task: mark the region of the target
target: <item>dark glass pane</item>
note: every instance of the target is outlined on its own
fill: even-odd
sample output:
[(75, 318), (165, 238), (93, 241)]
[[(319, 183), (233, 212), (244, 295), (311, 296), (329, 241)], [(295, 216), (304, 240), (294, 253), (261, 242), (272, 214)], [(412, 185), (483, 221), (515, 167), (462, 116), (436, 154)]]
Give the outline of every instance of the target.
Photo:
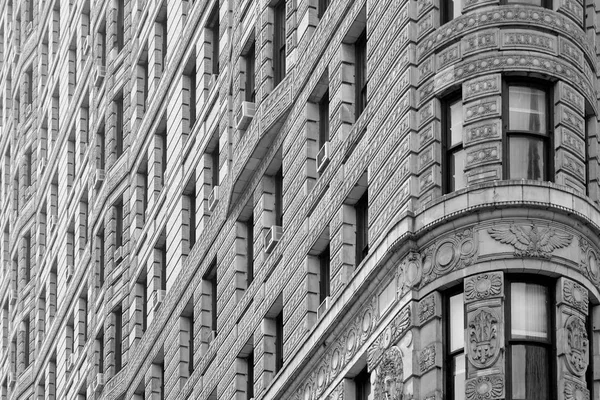
[(547, 349), (539, 346), (512, 345), (512, 400), (545, 400), (549, 398), (549, 393), (548, 389), (549, 383), (549, 362)]
[(463, 149), (454, 152), (449, 155), (449, 170), (450, 175), (449, 192), (454, 191), (466, 187), (466, 176), (464, 172), (464, 169), (466, 153)]
[(450, 353), (464, 348), (464, 304), (463, 293), (450, 297)]
[(542, 6), (542, 1), (540, 0), (507, 0), (507, 3), (512, 4), (525, 4), (537, 6)]
[(548, 291), (546, 287), (540, 285), (528, 283), (511, 283), (511, 338), (534, 339), (548, 339)]
[[(511, 86), (509, 89), (509, 130), (528, 131), (547, 134), (546, 127), (546, 93), (539, 89), (517, 86)], [(536, 4), (541, 5), (538, 1)], [(519, 1), (521, 4), (523, 1)]]
[[(466, 370), (465, 361), (465, 357), (464, 352), (455, 356), (452, 361), (453, 388), (454, 394), (453, 400), (465, 400), (465, 376)], [(461, 315), (464, 311), (461, 309)]]
[(509, 179), (519, 179), (542, 180), (546, 180), (544, 164), (545, 162), (544, 140), (533, 137), (528, 137), (514, 136), (509, 138), (509, 154), (510, 158), (509, 162), (510, 172)]

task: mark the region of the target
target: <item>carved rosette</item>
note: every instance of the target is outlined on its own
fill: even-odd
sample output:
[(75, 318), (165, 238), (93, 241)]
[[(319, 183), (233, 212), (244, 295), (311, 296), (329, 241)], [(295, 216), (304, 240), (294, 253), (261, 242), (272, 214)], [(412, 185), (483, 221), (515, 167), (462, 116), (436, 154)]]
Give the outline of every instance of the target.
[(565, 348), (566, 364), (570, 372), (579, 377), (581, 377), (585, 375), (589, 362), (589, 343), (587, 331), (584, 321), (582, 318), (576, 315), (570, 315), (565, 324), (566, 338)]
[(399, 348), (395, 346), (392, 346), (384, 352), (380, 363), (376, 371), (377, 375), (376, 376), (374, 389), (375, 399), (390, 400), (402, 400), (403, 390), (403, 364), (401, 352)]
[(417, 286), (421, 281), (423, 272), (421, 259), (422, 259), (421, 255), (417, 252), (411, 251), (407, 255), (397, 269), (396, 275), (397, 283), (397, 297), (400, 298), (412, 287)]
[(586, 288), (579, 284), (575, 282), (570, 280), (564, 279), (563, 284), (562, 290), (563, 298), (564, 302), (583, 313), (584, 315), (588, 315), (588, 292)]
[(493, 365), (497, 359), (500, 352), (500, 339), (501, 335), (499, 326), (500, 320), (495, 311), (489, 308), (482, 308), (470, 315), (468, 326), (468, 358), (472, 365), (479, 369), (487, 368)]
[(572, 379), (565, 378), (564, 387), (564, 400), (589, 400), (589, 392), (587, 388), (580, 383)]
[(494, 297), (501, 297), (503, 294), (503, 276), (502, 272), (489, 273), (481, 274), (467, 278), (466, 277), (464, 285), (465, 291), (465, 303), (473, 301), (482, 300)]
[(418, 360), (420, 373), (424, 373), (435, 367), (436, 351), (435, 344), (431, 344), (422, 349), (419, 355)]
[(473, 379), (467, 380), (465, 389), (466, 399), (469, 400), (489, 400), (500, 399), (504, 397), (504, 379), (503, 375), (497, 374), (495, 375), (486, 375), (477, 377)]
[(550, 258), (554, 250), (566, 247), (572, 243), (573, 235), (560, 229), (548, 226), (542, 226), (535, 223), (525, 224), (513, 224), (507, 225), (501, 225), (492, 227), (488, 229), (489, 235), (498, 242), (512, 246), (515, 250), (514, 255), (518, 257)]
[(431, 319), (436, 315), (436, 302), (435, 293), (433, 293), (428, 296), (424, 298), (419, 302), (418, 309), (418, 314), (419, 322), (421, 325), (425, 323)]

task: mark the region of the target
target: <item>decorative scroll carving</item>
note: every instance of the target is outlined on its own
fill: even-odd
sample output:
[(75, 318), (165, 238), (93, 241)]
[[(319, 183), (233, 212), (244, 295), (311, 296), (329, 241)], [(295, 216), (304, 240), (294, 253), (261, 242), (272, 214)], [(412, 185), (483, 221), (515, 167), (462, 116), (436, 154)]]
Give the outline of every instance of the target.
[(534, 222), (529, 226), (519, 226), (512, 224), (510, 226), (494, 227), (487, 229), (490, 236), (499, 242), (512, 245), (515, 249), (515, 256), (520, 257), (533, 257), (550, 258), (553, 250), (569, 246), (571, 243), (573, 235), (551, 228), (538, 227)]
[(465, 279), (465, 301), (470, 301), (481, 300), (502, 295), (503, 278), (501, 273), (485, 273)]
[(565, 302), (571, 306), (579, 310), (587, 315), (588, 313), (588, 292), (586, 288), (579, 284), (575, 282), (569, 280), (565, 280), (563, 287), (563, 297)]
[(477, 377), (466, 382), (465, 392), (467, 400), (491, 400), (503, 398), (504, 392), (504, 379), (503, 375), (496, 374), (498, 375), (488, 375)]
[(496, 360), (499, 354), (500, 349), (499, 338), (499, 319), (494, 311), (488, 308), (482, 308), (474, 313), (470, 319), (468, 324), (469, 346), (468, 356), (471, 363), (477, 368), (481, 369), (490, 367)]
[(586, 328), (583, 319), (572, 314), (566, 321), (565, 326), (567, 336), (566, 349), (567, 368), (575, 375), (580, 377), (584, 375), (587, 369), (589, 361), (589, 342)]
[(421, 373), (427, 372), (428, 370), (432, 369), (435, 365), (436, 353), (435, 344), (432, 344), (425, 347), (419, 354), (418, 360), (419, 364), (419, 369)]
[(375, 399), (396, 400), (403, 400), (403, 363), (400, 348), (393, 346), (384, 353), (380, 364), (377, 370), (377, 376), (374, 389)]

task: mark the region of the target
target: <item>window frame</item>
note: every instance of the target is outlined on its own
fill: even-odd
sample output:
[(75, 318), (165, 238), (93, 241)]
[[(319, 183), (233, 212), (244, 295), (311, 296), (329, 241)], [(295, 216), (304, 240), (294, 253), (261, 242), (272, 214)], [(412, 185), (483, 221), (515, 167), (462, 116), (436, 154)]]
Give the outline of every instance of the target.
[[(444, 1), (441, 1), (440, 4), (440, 25), (443, 25), (449, 22), (458, 17), (452, 17), (450, 14), (450, 8), (447, 2), (448, 0)], [(461, 15), (464, 8), (464, 6), (461, 2)]]
[[(504, 289), (505, 301), (504, 305), (505, 319), (504, 339), (505, 341), (505, 365), (506, 371), (512, 371), (512, 346), (517, 345), (532, 345), (546, 348), (548, 352), (548, 358), (551, 362), (549, 363), (547, 388), (550, 400), (556, 399), (557, 386), (552, 384), (556, 371), (556, 359), (557, 355), (556, 348), (557, 344), (556, 339), (556, 280), (537, 275), (533, 276), (529, 275), (506, 275), (504, 279), (505, 291)], [(547, 299), (547, 327), (549, 335), (549, 339), (545, 341), (532, 339), (521, 338), (511, 339), (512, 320), (511, 287), (512, 283), (518, 283), (535, 284), (546, 287), (548, 296)], [(505, 381), (505, 400), (512, 400), (512, 395), (513, 384), (512, 377), (507, 373)], [(589, 315), (586, 319), (586, 324), (589, 317)]]
[[(444, 166), (442, 174), (442, 190), (444, 194), (452, 193), (463, 188), (456, 189), (452, 183), (452, 177), (450, 171), (450, 164), (451, 156), (461, 151), (465, 151), (464, 145), (464, 141), (451, 147), (449, 145), (449, 137), (451, 126), (451, 108), (456, 102), (460, 102), (462, 105), (462, 91), (457, 91), (445, 97), (442, 101), (442, 165)], [(465, 175), (465, 187), (468, 186), (466, 182), (466, 175), (463, 167), (463, 175)], [(463, 124), (464, 122), (464, 113), (463, 115)]]
[(501, 0), (500, 3), (502, 5), (523, 5), (535, 7), (539, 7), (543, 8), (552, 9), (552, 0), (539, 0), (541, 1), (541, 5), (537, 5), (529, 3), (525, 1), (517, 1)]
[[(450, 299), (455, 296), (462, 294), (463, 296), (463, 327), (466, 331), (467, 322), (466, 313), (466, 309), (464, 301), (464, 285), (462, 282), (444, 293), (442, 308), (445, 316), (443, 320), (442, 329), (444, 351), (443, 352), (444, 356), (443, 363), (445, 370), (444, 379), (446, 380), (445, 387), (448, 400), (454, 400), (454, 387), (452, 363), (456, 356), (462, 353), (465, 358), (465, 369), (467, 365), (467, 356), (465, 343), (463, 343), (463, 347), (459, 350), (451, 351), (451, 337), (450, 330), (451, 304)], [(466, 370), (465, 372), (465, 383), (466, 381)], [(464, 334), (462, 339), (466, 339)]]
[(243, 56), (245, 60), (245, 101), (256, 103), (256, 83), (255, 79), (256, 69), (256, 40), (253, 39), (251, 44), (247, 52)]
[(367, 98), (367, 43), (366, 26), (357, 39), (354, 45), (355, 49), (355, 119), (358, 119), (366, 107), (368, 101)]
[(278, 85), (286, 76), (286, 0), (281, 0), (272, 6), (274, 15), (273, 30), (273, 71), (274, 87)]
[[(554, 128), (553, 113), (554, 85), (552, 82), (519, 78), (513, 78), (509, 79), (504, 79), (502, 85), (502, 124), (503, 128), (502, 137), (502, 147), (503, 151), (502, 168), (503, 180), (519, 179), (510, 177), (510, 137), (541, 138), (544, 146), (543, 152), (544, 162), (543, 175), (542, 179), (535, 181), (548, 182), (555, 182), (554, 155)], [(523, 87), (536, 89), (544, 91), (546, 96), (546, 136), (531, 131), (509, 130), (509, 118), (510, 102), (509, 93), (510, 87)]]
[(368, 203), (369, 205), (368, 196), (368, 187), (354, 206), (356, 214), (356, 227), (355, 260), (355, 267), (358, 267), (363, 260), (368, 256), (369, 251), (368, 228)]

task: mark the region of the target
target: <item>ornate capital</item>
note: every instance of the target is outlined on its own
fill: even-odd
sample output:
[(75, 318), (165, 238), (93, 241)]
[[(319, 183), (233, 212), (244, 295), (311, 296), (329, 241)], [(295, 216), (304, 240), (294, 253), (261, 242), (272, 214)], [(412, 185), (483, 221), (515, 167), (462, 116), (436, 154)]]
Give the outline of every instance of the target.
[(494, 297), (503, 297), (503, 276), (502, 272), (492, 272), (490, 273), (481, 274), (466, 278), (464, 283), (465, 293), (465, 303), (480, 300), (482, 300)]

